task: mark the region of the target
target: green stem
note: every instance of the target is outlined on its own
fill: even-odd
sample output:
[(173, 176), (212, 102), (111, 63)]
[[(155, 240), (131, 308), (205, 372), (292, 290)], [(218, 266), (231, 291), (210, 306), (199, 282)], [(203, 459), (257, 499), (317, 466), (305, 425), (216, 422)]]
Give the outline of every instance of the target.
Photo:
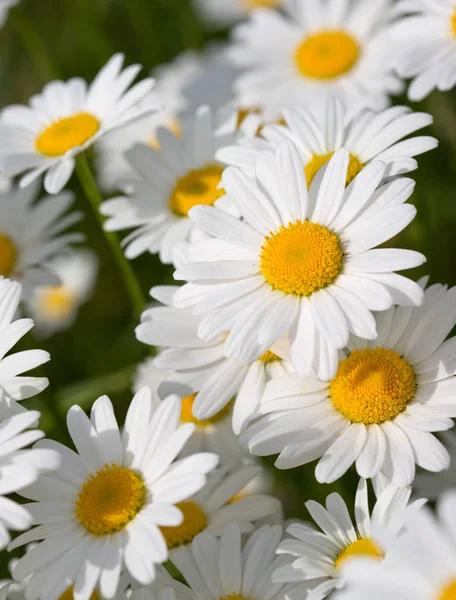
[(85, 154), (82, 153), (78, 155), (76, 162), (76, 171), (83, 189), (90, 203), (108, 244), (130, 298), (131, 304), (138, 318), (144, 308), (145, 300), (140, 286), (130, 262), (125, 257), (119, 244), (118, 239), (115, 233), (105, 231), (103, 227), (103, 218), (99, 210), (101, 204), (103, 199), (99, 191)]
[(182, 583), (187, 586), (189, 586), (188, 582), (186, 580), (182, 574), (179, 570), (169, 558), (168, 560), (163, 563), (163, 566), (171, 576), (174, 579)]

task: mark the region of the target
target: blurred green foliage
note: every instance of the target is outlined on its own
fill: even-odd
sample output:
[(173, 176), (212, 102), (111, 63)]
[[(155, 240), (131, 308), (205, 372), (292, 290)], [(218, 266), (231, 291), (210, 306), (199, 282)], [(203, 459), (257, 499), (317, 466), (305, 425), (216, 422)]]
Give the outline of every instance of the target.
[[(25, 103), (51, 79), (81, 76), (90, 81), (114, 52), (125, 52), (127, 63), (141, 62), (146, 75), (153, 67), (171, 60), (186, 48), (201, 48), (211, 37), (226, 38), (227, 32), (220, 31), (213, 34), (206, 32), (188, 0), (29, 0), (24, 0), (11, 11), (7, 24), (0, 32), (0, 107), (13, 103)], [(114, 402), (119, 419), (123, 418), (130, 399), (131, 376), (137, 363), (148, 355), (148, 349), (134, 339), (134, 327), (136, 322), (107, 246), (74, 176), (69, 185), (77, 195), (76, 207), (87, 215), (79, 227), (87, 235), (87, 243), (99, 256), (101, 268), (94, 296), (81, 310), (76, 324), (70, 329), (43, 341), (27, 338), (22, 346), (44, 348), (50, 352), (52, 359), (41, 371), (50, 379), (49, 389), (27, 402), (27, 407), (42, 410), (41, 426), (51, 438), (69, 443), (64, 421), (66, 410), (75, 402), (87, 409), (100, 394), (108, 393)], [(456, 167), (456, 113), (454, 95), (436, 93), (414, 109), (432, 112), (436, 122), (429, 132), (440, 139), (440, 148), (419, 158), (420, 170), (411, 175), (418, 183), (411, 201), (418, 207), (418, 216), (409, 228), (388, 245), (413, 249), (423, 252), (428, 258), (427, 264), (410, 274), (413, 278), (429, 273), (433, 282), (456, 283), (456, 196), (454, 171)], [(277, 478), (277, 493), (283, 501), (287, 516), (306, 517), (304, 503), (309, 497), (322, 501), (330, 491), (339, 491), (346, 499), (353, 498), (357, 478), (352, 472), (332, 486), (317, 484), (313, 476), (314, 464), (289, 471), (274, 471)], [(172, 268), (161, 265), (157, 257), (146, 255), (133, 262), (145, 294), (153, 284), (172, 283)], [(7, 577), (9, 555), (0, 552), (0, 577)], [(394, 102), (406, 103), (405, 97)]]

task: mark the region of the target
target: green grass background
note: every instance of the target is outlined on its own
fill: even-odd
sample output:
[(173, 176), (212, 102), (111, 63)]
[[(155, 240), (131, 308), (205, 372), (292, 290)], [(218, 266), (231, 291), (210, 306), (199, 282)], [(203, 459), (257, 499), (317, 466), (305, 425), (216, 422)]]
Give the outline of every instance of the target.
[[(146, 74), (154, 67), (170, 60), (187, 48), (202, 48), (209, 39), (227, 37), (227, 31), (209, 32), (205, 30), (188, 0), (23, 0), (11, 13), (7, 23), (0, 32), (0, 108), (12, 103), (25, 103), (51, 79), (81, 76), (90, 81), (115, 51), (125, 52), (127, 64), (141, 62)], [(147, 357), (147, 348), (135, 340), (134, 329), (136, 322), (113, 261), (75, 178), (69, 183), (77, 196), (77, 208), (87, 213), (79, 227), (87, 235), (87, 245), (97, 253), (101, 267), (94, 296), (81, 310), (76, 324), (70, 329), (44, 341), (27, 338), (21, 346), (44, 348), (51, 353), (51, 362), (36, 371), (50, 378), (50, 388), (34, 399), (26, 401), (26, 407), (42, 410), (41, 426), (51, 438), (69, 443), (64, 421), (66, 410), (75, 402), (87, 409), (100, 394), (108, 393), (114, 402), (119, 420), (123, 419), (130, 400), (131, 376), (137, 362)], [(427, 131), (440, 139), (440, 148), (419, 158), (420, 169), (411, 175), (418, 182), (411, 200), (418, 208), (418, 215), (409, 228), (388, 245), (413, 249), (423, 252), (428, 258), (427, 264), (410, 274), (416, 278), (428, 272), (432, 282), (456, 283), (456, 246), (455, 242), (456, 220), (455, 168), (456, 164), (456, 107), (453, 95), (434, 93), (421, 105), (414, 105), (415, 110), (425, 110), (434, 114), (435, 124)], [(313, 465), (289, 471), (274, 471), (277, 478), (276, 488), (288, 516), (306, 517), (304, 503), (309, 497), (322, 501), (330, 491), (338, 490), (352, 504), (357, 477), (351, 472), (335, 485), (318, 485), (313, 478)], [(161, 265), (157, 257), (146, 255), (133, 262), (145, 294), (154, 285), (172, 282), (172, 268)], [(0, 578), (8, 575), (7, 564), (11, 556), (4, 552), (0, 556)], [(399, 98), (396, 103), (406, 102), (406, 98)]]

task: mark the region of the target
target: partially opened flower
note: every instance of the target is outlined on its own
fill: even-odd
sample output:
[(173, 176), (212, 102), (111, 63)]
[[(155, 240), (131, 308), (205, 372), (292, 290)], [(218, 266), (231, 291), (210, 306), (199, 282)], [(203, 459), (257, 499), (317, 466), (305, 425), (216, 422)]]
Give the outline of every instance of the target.
[(35, 541), (44, 540), (28, 551), (13, 568), (14, 578), (20, 580), (31, 575), (30, 585), (36, 589), (40, 598), (57, 598), (73, 583), (76, 600), (88, 600), (98, 584), (104, 598), (113, 598), (117, 590), (121, 571), (124, 567), (139, 583), (148, 584), (155, 578), (155, 563), (161, 563), (167, 559), (167, 545), (159, 527), (175, 527), (182, 523), (183, 513), (175, 504), (183, 501), (205, 485), (205, 474), (217, 464), (216, 455), (203, 453), (173, 462), (194, 430), (193, 424), (179, 425), (180, 399), (171, 396), (153, 411), (150, 392), (145, 388), (136, 394), (128, 411), (123, 432), (119, 431), (111, 403), (106, 396), (99, 398), (93, 406), (90, 420), (77, 405), (68, 412), (68, 428), (78, 452), (73, 451), (56, 442), (46, 440), (37, 446), (56, 449), (62, 460), (62, 468), (21, 491), (21, 495), (36, 501), (24, 506), (33, 514), (35, 528), (14, 540), (10, 549)]
[(28, 106), (14, 105), (3, 110), (0, 122), (0, 170), (6, 177), (26, 173), (21, 180), (21, 186), (25, 186), (45, 172), (44, 184), (48, 193), (57, 194), (67, 183), (75, 167), (75, 157), (107, 132), (157, 109), (157, 107), (138, 108), (138, 104), (152, 88), (154, 83), (152, 79), (146, 79), (127, 90), (140, 70), (140, 65), (134, 65), (122, 70), (123, 54), (116, 54), (109, 60), (89, 86), (82, 78), (72, 78), (66, 82), (56, 81), (47, 84), (41, 93), (32, 97)]

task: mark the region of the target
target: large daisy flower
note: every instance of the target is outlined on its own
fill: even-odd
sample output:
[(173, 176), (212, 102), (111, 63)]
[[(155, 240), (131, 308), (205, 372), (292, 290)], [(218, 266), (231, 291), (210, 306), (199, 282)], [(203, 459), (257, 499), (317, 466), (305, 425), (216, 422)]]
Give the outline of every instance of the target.
[(50, 361), (50, 356), (48, 352), (41, 350), (28, 350), (11, 354), (7, 354), (14, 346), (33, 326), (33, 321), (28, 318), (14, 319), (21, 298), (21, 285), (15, 282), (3, 278), (0, 283), (0, 420), (25, 410), (17, 402), (34, 396), (46, 388), (49, 383), (48, 378), (23, 375), (24, 373)]
[(227, 334), (224, 349), (225, 356), (250, 364), (267, 352), (276, 341), (289, 332), (292, 362), (298, 374), (305, 375), (314, 370), (324, 381), (333, 377), (337, 369), (337, 350), (347, 346), (350, 331), (364, 339), (376, 339), (377, 332), (372, 310), (386, 310), (394, 304), (412, 305), (421, 304), (423, 292), (417, 284), (393, 272), (422, 264), (426, 258), (416, 252), (398, 249), (373, 249), (400, 232), (415, 217), (416, 209), (405, 203), (415, 184), (407, 179), (396, 180), (377, 189), (386, 172), (386, 165), (379, 161), (366, 166), (346, 189), (349, 154), (346, 149), (339, 150), (330, 160), (322, 178), (316, 178), (308, 192), (300, 154), (290, 140), (280, 144), (275, 153), (263, 152), (257, 162), (255, 179), (235, 167), (228, 168), (223, 175), (223, 185), (230, 200), (242, 216), (240, 220), (214, 207), (196, 207), (190, 212), (194, 223), (214, 238), (196, 243), (189, 250), (190, 263), (175, 271), (175, 278), (189, 281), (174, 295), (173, 302), (178, 307), (194, 306), (195, 313), (204, 315), (198, 328), (199, 335), (206, 344), (223, 333)]
[(262, 8), (280, 8), (284, 0), (195, 0), (195, 5), (203, 20), (213, 27), (224, 27), (232, 25), (248, 17), (254, 10)]
[(386, 177), (392, 177), (412, 171), (418, 167), (417, 162), (413, 157), (436, 147), (439, 141), (429, 136), (417, 136), (404, 140), (403, 138), (432, 123), (433, 119), (431, 115), (424, 113), (414, 113), (406, 106), (393, 107), (378, 113), (366, 110), (351, 117), (337, 98), (331, 98), (326, 102), (284, 109), (283, 114), (283, 124), (266, 125), (261, 130), (261, 137), (266, 139), (246, 137), (239, 139), (236, 145), (220, 149), (216, 157), (226, 164), (239, 167), (253, 175), (259, 154), (262, 150), (274, 148), (282, 141), (289, 139), (295, 143), (303, 161), (307, 183), (309, 187), (318, 171), (326, 164), (336, 151), (343, 147), (347, 148), (350, 154), (347, 176), (348, 185), (365, 165), (375, 160), (380, 160), (387, 165)]
[(151, 289), (151, 296), (163, 304), (147, 309), (142, 315), (142, 322), (136, 329), (136, 336), (140, 342), (163, 348), (154, 360), (156, 366), (169, 372), (158, 389), (158, 393), (164, 395), (173, 392), (185, 397), (184, 406), (188, 406), (188, 417), (213, 423), (228, 415), (230, 402), (235, 396), (232, 419), (234, 432), (239, 433), (244, 429), (257, 406), (263, 393), (266, 381), (294, 371), (286, 357), (288, 349), (282, 338), (272, 348), (267, 350), (249, 365), (245, 365), (234, 359), (225, 357), (225, 343), (226, 335), (218, 335), (209, 341), (203, 341), (199, 336), (202, 320), (200, 316), (194, 316), (190, 310), (172, 307), (173, 299), (180, 288), (172, 286), (158, 286)]
[[(301, 581), (315, 581), (306, 600), (320, 600), (345, 584), (342, 567), (348, 559), (361, 556), (380, 561), (385, 557), (384, 550), (375, 535), (378, 526), (385, 528), (393, 535), (398, 535), (404, 524), (404, 512), (407, 507), (411, 492), (410, 487), (400, 488), (390, 485), (377, 500), (371, 514), (369, 508), (367, 483), (365, 479), (361, 479), (356, 493), (354, 510), (356, 523), (354, 526), (345, 502), (338, 493), (331, 493), (326, 500), (326, 508), (317, 502), (307, 501), (306, 506), (311, 516), (322, 532), (310, 530), (307, 526), (297, 523), (290, 525), (287, 530), (291, 537), (283, 541), (278, 548), (279, 554), (288, 554), (295, 557), (292, 563), (278, 568), (272, 575), (273, 581), (281, 583)], [(420, 500), (411, 505), (409, 511), (425, 502)]]
[(385, 108), (389, 102), (389, 95), (401, 93), (402, 83), (392, 70), (391, 46), (389, 42), (389, 24), (392, 2), (388, 0), (352, 0), (342, 2), (338, 0), (284, 0), (285, 16), (274, 10), (255, 11), (248, 23), (239, 25), (234, 31), (234, 38), (230, 52), (231, 59), (238, 65), (248, 69), (235, 83), (241, 104), (246, 107), (260, 107), (264, 109), (264, 117), (268, 121), (280, 118), (285, 107), (332, 95), (340, 98), (348, 109), (368, 107), (377, 110)]
[(45, 197), (35, 202), (38, 192), (38, 184), (36, 183), (22, 189), (14, 187), (10, 191), (0, 194), (0, 276), (20, 281), (23, 286), (24, 297), (29, 297), (35, 287), (41, 285), (59, 285), (59, 279), (46, 267), (45, 263), (67, 248), (72, 243), (82, 241), (83, 235), (76, 232), (64, 233), (66, 229), (81, 219), (81, 213), (75, 212), (65, 214), (74, 201), (73, 194), (66, 192), (54, 197)]
[(21, 186), (25, 186), (45, 172), (44, 185), (48, 193), (57, 194), (67, 183), (75, 167), (75, 156), (91, 145), (104, 134), (150, 112), (155, 111), (157, 107), (138, 108), (138, 104), (154, 85), (153, 79), (146, 79), (127, 90), (141, 68), (138, 64), (122, 70), (124, 55), (116, 54), (107, 63), (89, 86), (82, 78), (73, 78), (66, 82), (56, 81), (47, 84), (41, 93), (32, 97), (28, 106), (14, 105), (2, 110), (0, 124), (0, 170), (7, 177), (27, 172), (21, 181)]
[(183, 514), (175, 504), (188, 498), (205, 484), (205, 474), (218, 463), (214, 454), (199, 454), (173, 462), (195, 427), (190, 424), (178, 427), (180, 399), (171, 396), (153, 411), (150, 393), (146, 388), (136, 394), (128, 411), (123, 432), (119, 431), (110, 400), (105, 396), (98, 399), (93, 406), (90, 420), (77, 405), (68, 412), (68, 429), (78, 452), (52, 441), (42, 442), (43, 447), (56, 449), (62, 460), (61, 468), (20, 492), (23, 496), (36, 501), (25, 505), (33, 516), (36, 527), (14, 540), (9, 549), (38, 540), (44, 540), (28, 551), (13, 568), (13, 578), (20, 580), (33, 574), (31, 583), (40, 598), (56, 599), (73, 583), (75, 600), (88, 600), (98, 583), (103, 598), (114, 598), (123, 566), (139, 583), (148, 584), (155, 578), (155, 563), (161, 563), (167, 559), (167, 545), (159, 526), (175, 527), (182, 523)]
[(395, 67), (402, 77), (414, 78), (408, 89), (408, 96), (411, 100), (418, 101), (423, 99), (435, 88), (445, 92), (450, 89), (456, 84), (456, 5), (454, 0), (401, 0), (397, 3), (396, 12), (405, 15), (393, 28), (393, 47), (395, 54)]
[(5, 548), (10, 540), (9, 530), (24, 530), (29, 528), (33, 521), (32, 516), (25, 506), (20, 505), (4, 495), (18, 492), (38, 480), (43, 472), (57, 468), (60, 463), (60, 458), (57, 452), (51, 449), (26, 449), (27, 446), (42, 437), (44, 433), (38, 430), (29, 428), (35, 426), (41, 413), (34, 411), (28, 411), (21, 414), (11, 416), (0, 423), (0, 550)]
[(236, 123), (236, 112), (227, 106), (213, 113), (209, 107), (203, 106), (182, 120), (182, 133), (179, 138), (163, 127), (157, 131), (158, 149), (139, 144), (125, 154), (136, 176), (125, 181), (123, 185), (125, 195), (104, 202), (101, 207), (102, 214), (109, 217), (104, 226), (109, 232), (133, 228), (133, 232), (124, 240), (127, 258), (132, 259), (147, 251), (160, 254), (160, 261), (166, 264), (173, 262), (173, 250), (177, 242), (188, 240), (194, 226), (188, 216), (189, 210), (199, 204), (212, 205), (225, 193), (220, 187), (223, 166), (215, 158), (216, 150), (231, 142)]
[(345, 351), (341, 353), (335, 376), (328, 383), (315, 379), (303, 380), (291, 377), (268, 384), (259, 412), (265, 415), (244, 433), (253, 454), (280, 454), (275, 465), (280, 468), (291, 468), (322, 457), (316, 468), (316, 477), (319, 482), (330, 482), (339, 478), (355, 462), (359, 476), (370, 478), (382, 474), (396, 485), (411, 485), (415, 475), (415, 464), (434, 473), (449, 467), (449, 453), (431, 432), (446, 430), (454, 425), (450, 417), (456, 417), (455, 338), (444, 341), (456, 323), (456, 287), (447, 290), (445, 286), (434, 285), (425, 290), (423, 305), (419, 308), (397, 307), (376, 315), (378, 338), (368, 342), (352, 335)]

